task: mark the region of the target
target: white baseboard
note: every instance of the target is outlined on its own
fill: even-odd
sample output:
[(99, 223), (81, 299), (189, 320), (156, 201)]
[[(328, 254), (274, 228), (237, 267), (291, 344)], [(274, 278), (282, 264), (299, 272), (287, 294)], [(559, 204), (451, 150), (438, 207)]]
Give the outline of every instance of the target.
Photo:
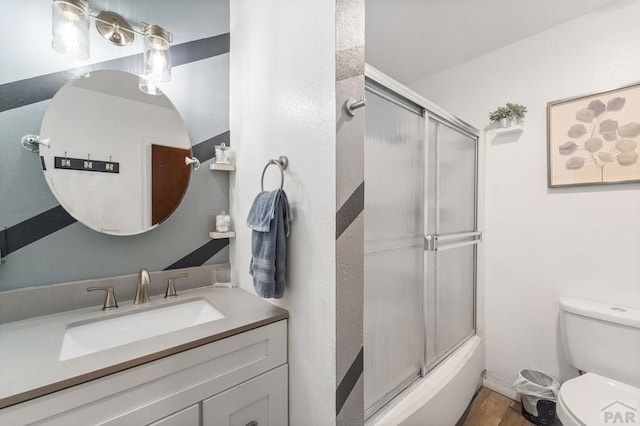
[(502, 383), (497, 382), (492, 380), (485, 377), (483, 380), (483, 386), (491, 390), (500, 394), (513, 400), (519, 401), (519, 396), (517, 392), (509, 385)]

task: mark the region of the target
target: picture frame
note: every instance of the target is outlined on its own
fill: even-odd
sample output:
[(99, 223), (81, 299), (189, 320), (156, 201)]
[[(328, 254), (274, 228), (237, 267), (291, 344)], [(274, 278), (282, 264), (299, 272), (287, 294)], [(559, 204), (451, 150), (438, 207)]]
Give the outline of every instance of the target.
[(614, 184), (640, 182), (640, 82), (612, 90), (548, 102), (547, 107), (547, 171), (549, 188), (574, 186)]

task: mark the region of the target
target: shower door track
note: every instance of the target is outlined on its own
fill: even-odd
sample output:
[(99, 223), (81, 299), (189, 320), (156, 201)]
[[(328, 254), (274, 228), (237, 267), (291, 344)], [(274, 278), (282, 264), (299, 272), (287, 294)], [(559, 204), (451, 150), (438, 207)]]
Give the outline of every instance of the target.
[[(399, 96), (407, 101), (416, 108), (426, 111), (430, 117), (434, 118), (444, 124), (462, 131), (464, 133), (473, 138), (478, 138), (478, 130), (468, 123), (455, 116), (394, 80), (368, 64), (365, 64), (365, 78), (367, 83), (373, 83), (375, 93), (389, 100), (389, 96), (385, 96), (385, 92)], [(415, 112), (416, 110), (401, 104), (401, 106)], [(397, 103), (393, 100), (390, 101)]]

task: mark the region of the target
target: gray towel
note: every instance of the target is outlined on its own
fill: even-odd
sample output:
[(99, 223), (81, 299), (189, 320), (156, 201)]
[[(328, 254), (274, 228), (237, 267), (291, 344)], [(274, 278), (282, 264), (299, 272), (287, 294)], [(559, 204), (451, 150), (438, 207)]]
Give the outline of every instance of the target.
[(258, 194), (253, 203), (247, 219), (247, 225), (252, 231), (252, 258), (250, 264), (250, 273), (253, 277), (254, 287), (257, 294), (264, 298), (280, 298), (284, 295), (285, 280), (286, 238), (289, 234), (289, 222), (293, 219), (286, 194), (283, 190), (263, 191)]

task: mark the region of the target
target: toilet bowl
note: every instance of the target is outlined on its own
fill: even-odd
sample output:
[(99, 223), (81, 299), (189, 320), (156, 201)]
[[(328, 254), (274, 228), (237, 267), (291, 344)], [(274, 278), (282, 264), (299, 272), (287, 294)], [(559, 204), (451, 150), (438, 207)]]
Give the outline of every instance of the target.
[(557, 416), (565, 426), (585, 426), (614, 424), (623, 425), (640, 425), (640, 309), (630, 308), (571, 298), (560, 298), (560, 319), (562, 338), (565, 354), (570, 364), (585, 373), (562, 384), (557, 399)]

